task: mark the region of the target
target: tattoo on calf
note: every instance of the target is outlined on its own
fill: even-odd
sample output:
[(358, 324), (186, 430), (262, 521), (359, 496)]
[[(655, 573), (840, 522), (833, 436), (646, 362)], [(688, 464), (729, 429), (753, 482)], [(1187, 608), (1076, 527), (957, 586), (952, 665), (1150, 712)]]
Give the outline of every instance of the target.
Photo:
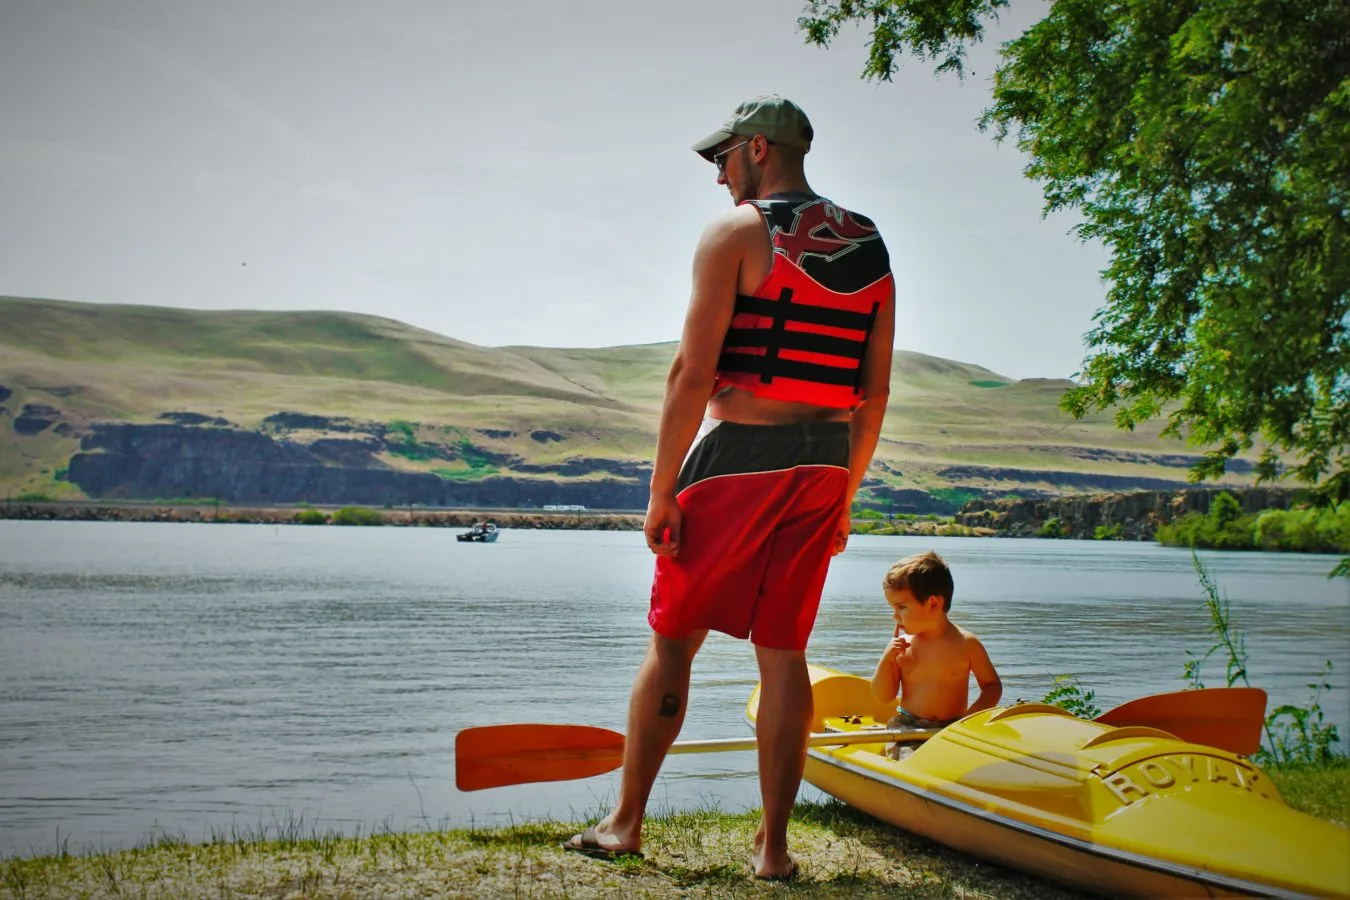
[(681, 702), (679, 696), (672, 694), (667, 694), (662, 699), (659, 714), (664, 717), (674, 717), (679, 713)]

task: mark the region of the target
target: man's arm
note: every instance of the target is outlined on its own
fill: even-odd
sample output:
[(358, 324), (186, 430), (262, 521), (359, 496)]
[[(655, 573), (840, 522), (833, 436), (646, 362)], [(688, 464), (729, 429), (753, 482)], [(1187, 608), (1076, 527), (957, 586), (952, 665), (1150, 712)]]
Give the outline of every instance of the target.
[(970, 669), (976, 680), (981, 692), (976, 700), (967, 710), (967, 714), (989, 709), (997, 706), (1001, 698), (1002, 690), (1001, 680), (985, 649), (980, 641), (972, 635), (967, 638), (967, 644)]
[(658, 555), (674, 556), (679, 550), (681, 518), (676, 499), (676, 485), (680, 468), (701, 422), (714, 385), (716, 369), (726, 331), (733, 316), (743, 245), (737, 230), (745, 223), (746, 212), (738, 208), (713, 221), (704, 231), (694, 256), (691, 298), (680, 343), (668, 376), (659, 426), (649, 505), (644, 530), (649, 548)]
[(850, 421), (850, 457), (848, 486), (839, 526), (836, 532), (834, 553), (842, 552), (846, 543), (851, 523), (851, 508), (853, 499), (865, 476), (877, 445), (888, 402), (894, 342), (895, 312), (894, 286), (892, 282), (890, 295), (879, 310), (864, 359), (860, 386), (866, 399), (852, 414)]

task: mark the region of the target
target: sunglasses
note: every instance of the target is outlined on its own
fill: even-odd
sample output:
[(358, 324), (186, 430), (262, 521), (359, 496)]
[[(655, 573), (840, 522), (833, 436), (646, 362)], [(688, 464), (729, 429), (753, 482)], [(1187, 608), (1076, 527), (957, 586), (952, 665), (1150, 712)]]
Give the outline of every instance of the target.
[(737, 149), (749, 143), (752, 139), (748, 139), (739, 143), (717, 153), (712, 156), (712, 160), (720, 174), (725, 174), (726, 163), (728, 154)]

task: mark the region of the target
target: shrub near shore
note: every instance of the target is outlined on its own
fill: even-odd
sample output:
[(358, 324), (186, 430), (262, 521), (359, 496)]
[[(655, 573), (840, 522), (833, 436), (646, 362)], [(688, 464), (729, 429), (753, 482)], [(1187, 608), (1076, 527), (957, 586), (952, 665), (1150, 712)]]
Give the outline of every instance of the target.
[(1324, 553), (1350, 553), (1350, 502), (1342, 502), (1335, 506), (1264, 510), (1257, 513), (1244, 513), (1238, 500), (1227, 492), (1221, 492), (1214, 500), (1207, 514), (1190, 513), (1158, 529), (1156, 539), (1165, 546), (1194, 547), (1224, 550), (1261, 550)]

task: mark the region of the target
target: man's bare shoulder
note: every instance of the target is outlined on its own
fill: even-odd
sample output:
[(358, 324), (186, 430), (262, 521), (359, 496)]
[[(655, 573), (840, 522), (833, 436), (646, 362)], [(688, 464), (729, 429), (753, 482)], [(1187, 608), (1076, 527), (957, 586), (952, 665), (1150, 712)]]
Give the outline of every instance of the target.
[(735, 279), (735, 270), (748, 255), (754, 251), (756, 240), (763, 241), (764, 227), (760, 222), (758, 212), (751, 206), (739, 206), (720, 214), (709, 222), (700, 238), (695, 258), (695, 269), (702, 270), (722, 269), (729, 273), (728, 277)]
[(705, 227), (704, 240), (711, 239), (721, 241), (743, 239), (750, 236), (758, 236), (764, 229), (761, 216), (752, 204), (736, 206), (714, 217)]

